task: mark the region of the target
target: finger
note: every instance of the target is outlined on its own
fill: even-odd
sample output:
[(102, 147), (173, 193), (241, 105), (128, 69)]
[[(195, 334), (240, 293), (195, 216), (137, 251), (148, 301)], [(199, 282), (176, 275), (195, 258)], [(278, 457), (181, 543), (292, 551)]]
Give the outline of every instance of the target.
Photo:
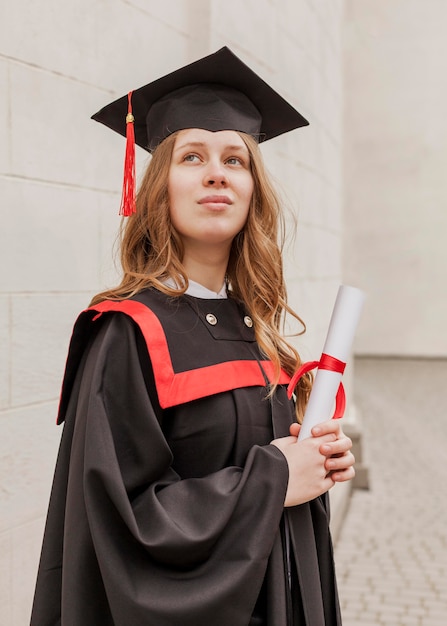
[(301, 425), (297, 423), (292, 423), (289, 430), (291, 436), (297, 437), (301, 428)]
[(351, 467), (355, 464), (355, 458), (353, 454), (348, 452), (343, 455), (336, 457), (331, 457), (325, 460), (325, 467), (327, 471), (342, 471)]
[(351, 480), (355, 477), (355, 469), (354, 467), (350, 467), (343, 471), (339, 471), (333, 472), (330, 473), (330, 476), (334, 483), (345, 482)]
[(339, 420), (332, 419), (321, 423), (311, 429), (312, 435), (316, 437), (331, 433), (334, 433), (339, 438), (342, 434), (341, 425)]
[(349, 437), (343, 436), (343, 437), (334, 441), (330, 442), (326, 442), (320, 446), (320, 453), (325, 456), (330, 457), (342, 455), (352, 449), (352, 441)]

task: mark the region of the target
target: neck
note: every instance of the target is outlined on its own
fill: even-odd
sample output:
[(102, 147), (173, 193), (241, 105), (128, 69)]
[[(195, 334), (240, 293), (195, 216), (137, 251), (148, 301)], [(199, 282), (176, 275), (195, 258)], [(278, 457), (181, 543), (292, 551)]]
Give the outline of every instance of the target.
[(217, 293), (222, 287), (224, 283), (228, 262), (229, 254), (228, 250), (220, 252), (214, 249), (212, 251), (201, 250), (196, 248), (192, 251), (185, 250), (183, 262), (188, 278)]

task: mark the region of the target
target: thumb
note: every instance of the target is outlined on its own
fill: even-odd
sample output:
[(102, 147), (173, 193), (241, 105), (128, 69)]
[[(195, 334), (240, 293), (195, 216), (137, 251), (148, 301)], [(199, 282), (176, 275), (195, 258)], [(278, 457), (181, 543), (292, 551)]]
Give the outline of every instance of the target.
[(297, 437), (301, 428), (301, 425), (297, 423), (292, 423), (289, 429), (289, 431), (291, 436)]

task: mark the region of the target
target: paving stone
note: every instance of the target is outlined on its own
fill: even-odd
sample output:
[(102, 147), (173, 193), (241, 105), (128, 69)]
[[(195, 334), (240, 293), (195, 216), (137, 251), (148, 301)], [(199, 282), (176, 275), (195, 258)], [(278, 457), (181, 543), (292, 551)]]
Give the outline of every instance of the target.
[(357, 359), (355, 366), (355, 400), (362, 423), (364, 459), (369, 471), (370, 490), (354, 490), (335, 549), (335, 553), (344, 626), (446, 626), (447, 607), (447, 503), (443, 481), (447, 444), (447, 423), (444, 416), (447, 403), (447, 360)]

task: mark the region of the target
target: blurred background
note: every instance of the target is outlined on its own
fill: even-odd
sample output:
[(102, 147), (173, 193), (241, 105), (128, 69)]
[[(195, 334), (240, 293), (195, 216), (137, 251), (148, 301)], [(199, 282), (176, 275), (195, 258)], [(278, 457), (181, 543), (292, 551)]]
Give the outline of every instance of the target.
[[(309, 119), (311, 126), (267, 142), (262, 148), (266, 163), (284, 199), (291, 235), (294, 228), (290, 213), (296, 215), (298, 226), (286, 249), (286, 271), (290, 303), (306, 321), (308, 332), (296, 342), (304, 360), (319, 358), (339, 283), (351, 284), (365, 290), (367, 299), (346, 378), (351, 407), (345, 420), (365, 445), (363, 399), (356, 401), (356, 364), (403, 360), (431, 365), (447, 358), (446, 244), (447, 74), (445, 70), (447, 5), (441, 0), (115, 0), (15, 0), (14, 4), (0, 0), (0, 185), (2, 218), (0, 245), (0, 624), (20, 626), (28, 622), (45, 516), (60, 433), (54, 424), (67, 347), (74, 319), (95, 293), (117, 282), (112, 250), (119, 223), (124, 140), (89, 118), (106, 103), (173, 70), (227, 45)], [(362, 384), (370, 393), (384, 369), (364, 366)], [(336, 519), (342, 524), (349, 492), (334, 497)], [(149, 156), (139, 150), (136, 163), (141, 173)], [(418, 380), (418, 374), (409, 373), (408, 385)], [(436, 622), (404, 621), (405, 626)]]

